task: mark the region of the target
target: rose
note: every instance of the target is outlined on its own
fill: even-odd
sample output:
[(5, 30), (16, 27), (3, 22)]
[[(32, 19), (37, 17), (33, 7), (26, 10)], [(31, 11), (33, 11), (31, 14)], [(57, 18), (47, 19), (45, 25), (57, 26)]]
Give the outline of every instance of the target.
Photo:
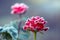
[(34, 33), (34, 40), (36, 40), (36, 33), (40, 31), (41, 32), (42, 31), (46, 31), (50, 28), (49, 27), (45, 27), (45, 23), (46, 25), (47, 21), (45, 21), (43, 17), (35, 16), (37, 17), (32, 17), (28, 19), (27, 20), (24, 27), (23, 28), (24, 30), (31, 31)]
[(22, 3), (17, 3), (13, 5), (12, 4), (11, 9), (12, 9), (11, 14), (22, 14), (27, 11), (28, 7), (29, 8), (26, 4)]
[(22, 3), (17, 3), (13, 5), (12, 4), (11, 9), (12, 9), (11, 14), (17, 14), (18, 15), (20, 19), (17, 21), (21, 20), (20, 21), (18, 25), (18, 39), (21, 39), (19, 38), (20, 30), (21, 27), (19, 27), (23, 24), (21, 24), (24, 19), (22, 19), (26, 17), (22, 16), (22, 14), (24, 14), (28, 9), (29, 8), (26, 4)]
[(37, 31), (44, 31), (42, 30), (47, 31), (48, 29), (48, 27), (43, 26), (48, 22), (46, 21), (45, 21), (43, 17), (35, 16), (37, 17), (32, 17), (26, 21), (25, 26), (22, 28), (25, 30), (29, 30), (34, 32), (35, 31), (39, 32)]

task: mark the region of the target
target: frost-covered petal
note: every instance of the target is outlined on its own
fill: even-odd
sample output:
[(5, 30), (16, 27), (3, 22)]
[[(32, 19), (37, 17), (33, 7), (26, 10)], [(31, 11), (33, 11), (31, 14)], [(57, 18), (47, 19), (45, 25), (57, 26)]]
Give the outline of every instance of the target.
[[(43, 17), (36, 16), (35, 17), (33, 16), (30, 18), (28, 18), (25, 24), (24, 28), (25, 28), (25, 30), (28, 30), (29, 29), (30, 31), (37, 31), (38, 32), (38, 31), (42, 31), (44, 29), (44, 30), (48, 29), (47, 27), (45, 28), (45, 24), (47, 23)], [(45, 29), (44, 28), (45, 28)]]

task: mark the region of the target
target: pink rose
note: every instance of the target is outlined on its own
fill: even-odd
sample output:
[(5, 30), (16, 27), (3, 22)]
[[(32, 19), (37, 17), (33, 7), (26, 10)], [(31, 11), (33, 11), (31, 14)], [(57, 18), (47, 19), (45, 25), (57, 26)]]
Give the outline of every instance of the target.
[(45, 21), (43, 17), (35, 16), (37, 17), (32, 17), (27, 20), (24, 27), (22, 28), (25, 30), (29, 30), (34, 32), (35, 31), (39, 32), (37, 31), (44, 31), (42, 30), (47, 31), (49, 27), (45, 27), (45, 23), (46, 25), (47, 21)]
[(29, 8), (26, 4), (22, 3), (17, 3), (13, 5), (12, 4), (11, 9), (12, 9), (11, 14), (22, 14), (27, 11), (28, 7)]

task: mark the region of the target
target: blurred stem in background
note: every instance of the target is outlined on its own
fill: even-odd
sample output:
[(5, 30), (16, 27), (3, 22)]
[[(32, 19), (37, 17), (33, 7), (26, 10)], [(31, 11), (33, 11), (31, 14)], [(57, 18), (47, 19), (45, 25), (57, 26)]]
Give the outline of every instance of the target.
[(19, 15), (20, 23), (19, 21), (18, 28), (18, 40), (20, 40), (20, 36), (19, 38), (20, 34), (20, 31), (22, 24), (24, 16), (26, 12), (24, 12), (24, 13)]
[(22, 20), (22, 15), (21, 14), (19, 15), (20, 21), (18, 25), (18, 40), (20, 40), (19, 35), (20, 37), (19, 33), (20, 35), (20, 26), (22, 25), (22, 21), (21, 18)]

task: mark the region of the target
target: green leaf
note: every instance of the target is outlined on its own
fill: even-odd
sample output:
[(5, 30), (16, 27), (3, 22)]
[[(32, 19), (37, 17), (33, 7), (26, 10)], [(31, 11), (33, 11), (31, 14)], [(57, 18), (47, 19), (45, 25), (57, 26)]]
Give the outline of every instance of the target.
[[(4, 34), (4, 35), (8, 34), (7, 37), (7, 39), (10, 40), (10, 36), (11, 38), (12, 36), (12, 40), (17, 40), (18, 36), (18, 25), (20, 21), (16, 20), (14, 21), (12, 21), (8, 24), (6, 24), (2, 27), (0, 27), (0, 33)], [(28, 31), (24, 31), (21, 27), (20, 32), (20, 39), (25, 40), (25, 39), (28, 40), (29, 36), (30, 35)], [(7, 32), (7, 33), (6, 34), (6, 32)], [(9, 38), (9, 39), (8, 39), (8, 38)]]

